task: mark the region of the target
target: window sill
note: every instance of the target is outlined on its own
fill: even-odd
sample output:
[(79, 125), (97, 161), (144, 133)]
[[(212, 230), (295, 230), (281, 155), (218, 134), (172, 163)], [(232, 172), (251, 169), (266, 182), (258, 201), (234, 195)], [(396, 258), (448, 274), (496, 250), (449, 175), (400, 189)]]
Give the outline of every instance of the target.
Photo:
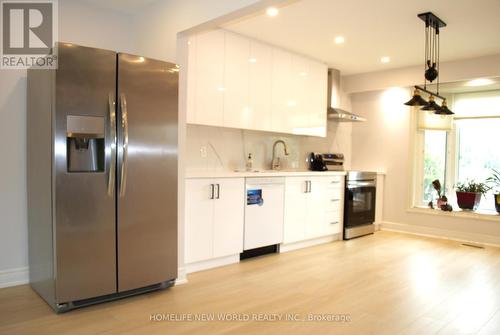
[(407, 209), (407, 212), (411, 213), (432, 215), (461, 218), (462, 219), (468, 219), (489, 221), (500, 222), (500, 216), (497, 212), (475, 211), (476, 212), (471, 211), (455, 210), (451, 212), (446, 212), (439, 209), (433, 209), (426, 207), (415, 207)]

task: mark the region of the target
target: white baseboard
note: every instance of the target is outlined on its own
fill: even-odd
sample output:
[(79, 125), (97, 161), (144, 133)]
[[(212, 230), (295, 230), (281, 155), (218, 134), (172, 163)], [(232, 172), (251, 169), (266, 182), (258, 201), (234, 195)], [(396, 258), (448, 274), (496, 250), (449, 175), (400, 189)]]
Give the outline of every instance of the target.
[(187, 264), (185, 266), (187, 274), (204, 270), (236, 263), (239, 263), (240, 259), (239, 253), (236, 255), (232, 255), (224, 257), (217, 258), (199, 262)]
[(178, 276), (175, 282), (175, 286), (176, 286), (188, 283), (186, 269), (185, 267), (179, 267), (178, 270)]
[(28, 267), (19, 268), (4, 270), (0, 271), (0, 288), (3, 288), (13, 286), (21, 285), (29, 283), (29, 271)]
[(302, 241), (285, 244), (281, 244), (280, 247), (280, 253), (282, 253), (313, 246), (328, 243), (336, 240), (340, 240), (342, 239), (342, 235), (343, 234), (339, 233), (337, 234), (323, 237)]
[(389, 222), (384, 222), (380, 223), (380, 230), (399, 232), (428, 237), (444, 239), (462, 242), (473, 243), (496, 247), (500, 247), (500, 237), (483, 234), (465, 232), (422, 226)]

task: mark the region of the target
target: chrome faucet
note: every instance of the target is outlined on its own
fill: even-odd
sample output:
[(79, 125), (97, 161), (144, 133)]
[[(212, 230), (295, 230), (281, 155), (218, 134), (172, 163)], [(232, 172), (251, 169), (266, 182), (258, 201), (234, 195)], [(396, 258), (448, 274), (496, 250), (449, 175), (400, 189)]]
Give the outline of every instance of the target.
[(284, 149), (284, 153), (287, 157), (289, 155), (286, 143), (282, 140), (278, 140), (274, 142), (272, 151), (273, 153), (272, 157), (272, 161), (271, 166), (272, 170), (280, 170), (281, 168), (281, 162), (280, 157), (276, 157), (275, 149), (276, 149), (277, 144), (281, 143), (282, 144), (283, 144)]

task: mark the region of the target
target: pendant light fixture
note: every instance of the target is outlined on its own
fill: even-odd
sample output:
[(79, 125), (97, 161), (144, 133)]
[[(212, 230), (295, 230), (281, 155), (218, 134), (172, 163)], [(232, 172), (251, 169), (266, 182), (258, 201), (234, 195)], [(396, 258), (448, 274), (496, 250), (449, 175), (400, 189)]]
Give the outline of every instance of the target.
[[(428, 111), (433, 111), (437, 114), (442, 115), (450, 115), (455, 114), (446, 106), (446, 99), (439, 94), (439, 89), (440, 41), (440, 28), (446, 27), (446, 23), (431, 12), (427, 12), (418, 15), (419, 18), (425, 22), (425, 48), (424, 71), (424, 87), (416, 86), (413, 96), (405, 105), (412, 106), (424, 106), (420, 109)], [(433, 92), (427, 89), (427, 80), (431, 83), (435, 80), (437, 81), (436, 92)], [(422, 98), (420, 92), (424, 92), (429, 94), (429, 102)], [(440, 106), (435, 102), (435, 98), (438, 98), (442, 100), (442, 105)]]
[(435, 114), (442, 115), (451, 115), (455, 114), (447, 107), (447, 104), (446, 99), (444, 99), (439, 110), (435, 112)]
[(430, 111), (434, 111), (437, 113), (440, 109), (441, 108), (435, 101), (435, 99), (433, 95), (430, 95), (429, 100), (426, 106), (422, 107), (421, 110)]
[(405, 105), (412, 106), (425, 106), (428, 104), (426, 100), (422, 98), (418, 89), (416, 88), (414, 92), (413, 96), (409, 101), (405, 103)]

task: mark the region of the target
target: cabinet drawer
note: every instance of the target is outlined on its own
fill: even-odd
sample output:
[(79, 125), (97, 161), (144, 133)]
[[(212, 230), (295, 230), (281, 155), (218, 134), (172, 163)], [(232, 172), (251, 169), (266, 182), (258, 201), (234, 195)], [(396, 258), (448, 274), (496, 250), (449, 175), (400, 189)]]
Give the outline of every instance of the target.
[(326, 222), (325, 223), (327, 227), (328, 233), (333, 234), (335, 234), (341, 232), (342, 226), (342, 219), (340, 216), (340, 211), (334, 211), (330, 212), (327, 212), (325, 218)]
[(327, 213), (326, 211), (325, 219), (327, 223), (331, 224), (340, 223), (342, 220), (340, 216), (340, 211), (328, 211)]
[(328, 200), (327, 204), (326, 202), (325, 210), (328, 211), (334, 211), (339, 212), (341, 208), (340, 200), (338, 201)]
[(342, 190), (336, 189), (334, 190), (327, 190), (325, 193), (325, 206), (327, 211), (339, 210), (343, 205), (343, 199)]
[(342, 187), (343, 182), (343, 178), (340, 176), (335, 176), (331, 177), (327, 177), (326, 180), (327, 188), (330, 189), (338, 189)]

